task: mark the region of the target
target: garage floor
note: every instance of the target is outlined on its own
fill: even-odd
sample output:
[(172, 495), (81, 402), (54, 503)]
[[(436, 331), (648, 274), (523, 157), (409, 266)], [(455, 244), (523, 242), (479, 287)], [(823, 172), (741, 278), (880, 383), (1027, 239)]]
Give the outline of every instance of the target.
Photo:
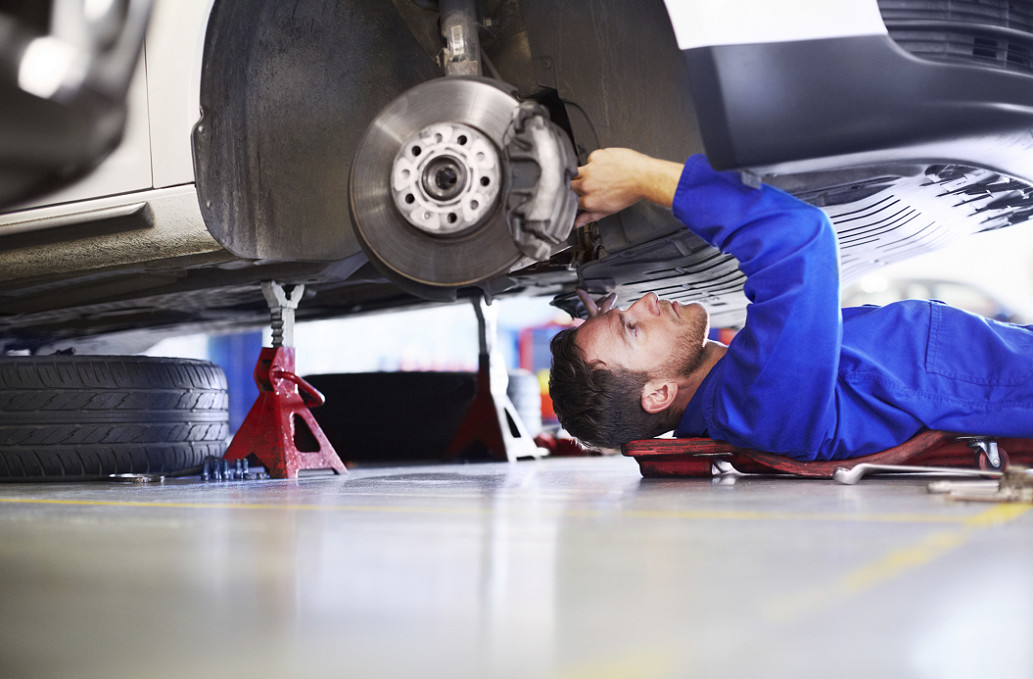
[(290, 481), (203, 483), (195, 478), (148, 486), (109, 484), (0, 485), (0, 674), (4, 677), (536, 677), (569, 679), (727, 677), (1033, 677), (1033, 513), (1030, 505), (961, 504), (927, 493), (925, 480), (899, 478), (863, 481), (852, 487), (817, 481), (740, 478), (735, 483), (643, 480), (630, 458), (586, 458), (500, 464), (363, 468), (345, 477), (316, 476)]

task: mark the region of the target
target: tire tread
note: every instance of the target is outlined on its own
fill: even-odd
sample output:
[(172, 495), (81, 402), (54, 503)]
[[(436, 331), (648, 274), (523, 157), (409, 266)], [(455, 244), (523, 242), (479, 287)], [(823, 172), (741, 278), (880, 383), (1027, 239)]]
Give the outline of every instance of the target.
[(125, 473), (167, 473), (197, 466), (209, 455), (222, 456), (228, 436), (228, 399), (225, 377), (219, 367), (205, 361), (143, 357), (54, 356), (0, 358), (0, 481), (83, 480)]

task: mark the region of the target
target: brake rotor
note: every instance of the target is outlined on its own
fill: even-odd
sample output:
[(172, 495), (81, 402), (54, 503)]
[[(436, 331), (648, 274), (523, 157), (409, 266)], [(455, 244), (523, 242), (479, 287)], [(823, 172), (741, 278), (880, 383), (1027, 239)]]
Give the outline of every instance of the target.
[(506, 273), (524, 256), (510, 234), (503, 202), (510, 180), (504, 142), (506, 133), (520, 104), (510, 93), (488, 80), (449, 77), (423, 83), (407, 91), (381, 111), (363, 137), (351, 165), (350, 204), (356, 235), (370, 259), (384, 270), (421, 285), (452, 288), (473, 285)]

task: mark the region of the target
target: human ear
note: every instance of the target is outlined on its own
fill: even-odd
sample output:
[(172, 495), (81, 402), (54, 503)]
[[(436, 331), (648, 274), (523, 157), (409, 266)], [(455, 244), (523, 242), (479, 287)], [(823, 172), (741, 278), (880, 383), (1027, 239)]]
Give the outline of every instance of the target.
[(674, 402), (678, 391), (678, 387), (676, 383), (671, 381), (650, 380), (644, 385), (641, 398), (641, 404), (644, 410), (650, 414), (654, 414), (662, 412), (668, 409)]

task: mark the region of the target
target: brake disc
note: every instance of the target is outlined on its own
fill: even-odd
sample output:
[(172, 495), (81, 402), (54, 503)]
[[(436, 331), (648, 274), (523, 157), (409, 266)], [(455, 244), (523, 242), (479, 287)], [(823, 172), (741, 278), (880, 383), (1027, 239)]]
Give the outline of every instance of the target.
[(370, 259), (393, 278), (437, 288), (455, 288), (483, 283), (534, 259), (544, 259), (564, 245), (576, 211), (576, 198), (568, 187), (577, 165), (569, 142), (537, 104), (521, 102), (499, 84), (486, 79), (449, 77), (427, 82), (410, 89), (382, 110), (365, 134), (351, 163), (350, 204), (356, 235)]

